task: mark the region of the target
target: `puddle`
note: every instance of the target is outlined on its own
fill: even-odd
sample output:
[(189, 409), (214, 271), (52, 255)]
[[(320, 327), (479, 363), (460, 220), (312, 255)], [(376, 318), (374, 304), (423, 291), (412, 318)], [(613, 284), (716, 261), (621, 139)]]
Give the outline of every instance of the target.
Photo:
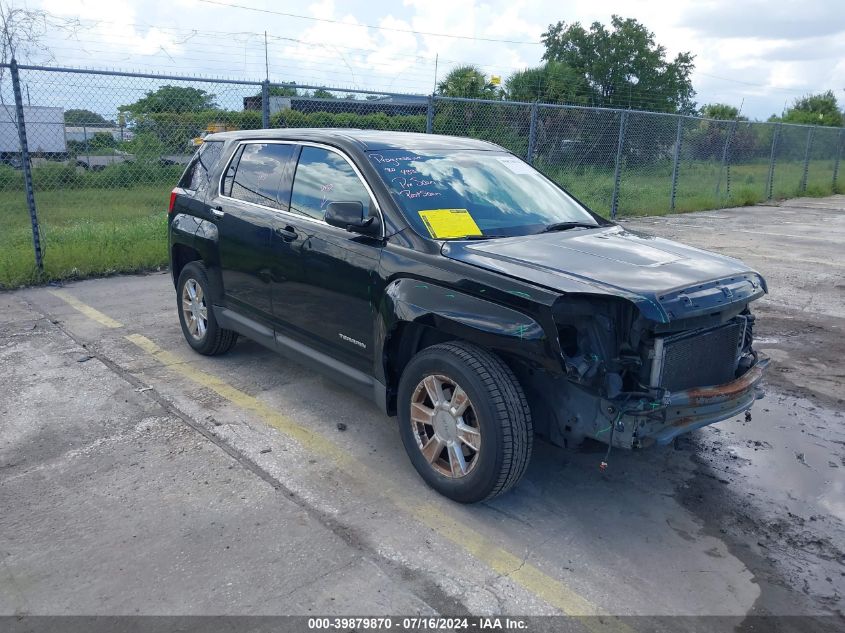
[[(703, 429), (695, 438), (696, 460), (700, 465), (696, 496), (687, 498), (687, 505), (714, 531), (718, 530), (733, 552), (749, 566), (763, 590), (757, 606), (764, 611), (789, 614), (806, 612), (795, 600), (811, 599), (814, 612), (842, 614), (842, 597), (845, 593), (845, 420), (843, 412), (819, 407), (807, 400), (775, 393), (771, 388), (765, 398), (755, 403), (750, 421), (737, 417)], [(791, 597), (782, 592), (791, 588)]]
[(742, 469), (742, 473), (753, 478), (755, 484), (768, 492), (775, 499), (782, 497), (789, 500), (790, 511), (805, 518), (820, 514), (832, 515), (845, 524), (845, 417), (840, 413), (818, 408), (807, 401), (775, 395), (769, 395), (755, 404), (750, 422), (740, 418), (722, 424), (722, 432), (733, 440), (731, 449), (737, 454), (738, 459), (747, 460)]

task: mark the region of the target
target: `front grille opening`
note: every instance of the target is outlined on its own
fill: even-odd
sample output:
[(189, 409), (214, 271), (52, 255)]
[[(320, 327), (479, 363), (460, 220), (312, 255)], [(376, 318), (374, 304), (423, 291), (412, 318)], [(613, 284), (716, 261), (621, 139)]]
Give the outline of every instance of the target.
[(737, 320), (723, 326), (658, 338), (655, 343), (655, 357), (653, 363), (651, 381), (653, 387), (658, 387), (671, 391), (680, 391), (692, 388), (724, 384), (733, 380), (736, 372), (743, 332), (743, 324)]

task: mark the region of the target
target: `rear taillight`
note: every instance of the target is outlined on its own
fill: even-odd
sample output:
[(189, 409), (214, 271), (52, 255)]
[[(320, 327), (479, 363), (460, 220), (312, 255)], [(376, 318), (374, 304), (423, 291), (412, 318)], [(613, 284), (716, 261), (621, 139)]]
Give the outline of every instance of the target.
[(170, 197), (168, 213), (172, 213), (174, 209), (175, 203), (178, 193), (178, 188), (174, 188), (170, 193)]

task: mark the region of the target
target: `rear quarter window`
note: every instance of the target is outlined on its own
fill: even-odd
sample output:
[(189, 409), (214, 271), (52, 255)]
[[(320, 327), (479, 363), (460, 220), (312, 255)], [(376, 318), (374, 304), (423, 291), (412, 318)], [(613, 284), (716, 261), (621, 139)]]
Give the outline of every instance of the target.
[(210, 187), (211, 175), (222, 153), (224, 143), (220, 141), (209, 141), (203, 143), (197, 151), (179, 182), (180, 187), (204, 195)]

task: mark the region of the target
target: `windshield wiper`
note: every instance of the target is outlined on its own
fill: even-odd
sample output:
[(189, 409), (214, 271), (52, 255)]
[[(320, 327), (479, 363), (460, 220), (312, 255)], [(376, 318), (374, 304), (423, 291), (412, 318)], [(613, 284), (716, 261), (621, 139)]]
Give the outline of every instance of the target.
[(495, 239), (503, 236), (491, 235), (469, 235), (458, 238), (453, 238), (459, 240), (480, 240)]
[(574, 228), (599, 228), (600, 225), (592, 223), (573, 221), (566, 222), (561, 222), (550, 224), (538, 233), (544, 233), (568, 230)]

